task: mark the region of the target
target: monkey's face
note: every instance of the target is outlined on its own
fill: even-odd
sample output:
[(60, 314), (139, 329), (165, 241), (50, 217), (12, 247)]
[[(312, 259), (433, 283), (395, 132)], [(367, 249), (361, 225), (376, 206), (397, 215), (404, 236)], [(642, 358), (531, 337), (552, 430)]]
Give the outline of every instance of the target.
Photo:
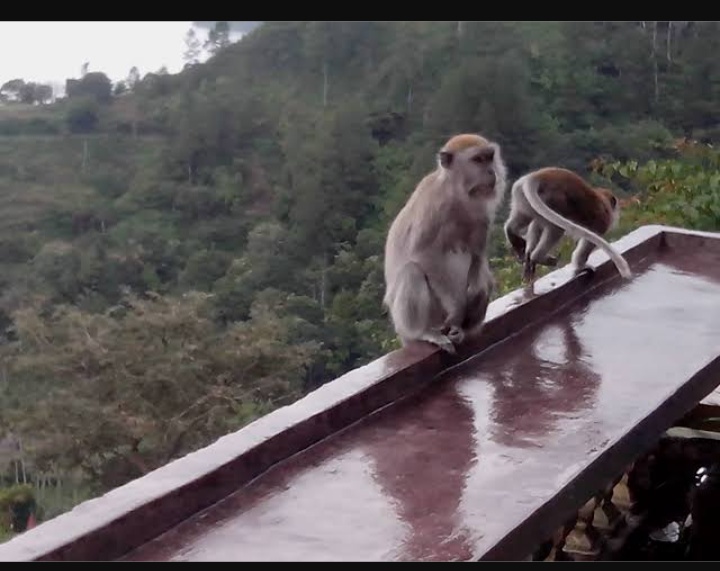
[(502, 164), (499, 154), (499, 148), (494, 142), (485, 145), (473, 146), (455, 151), (444, 149), (439, 153), (440, 164), (460, 185), (471, 197), (485, 197), (489, 198), (495, 196), (499, 179), (503, 177)]

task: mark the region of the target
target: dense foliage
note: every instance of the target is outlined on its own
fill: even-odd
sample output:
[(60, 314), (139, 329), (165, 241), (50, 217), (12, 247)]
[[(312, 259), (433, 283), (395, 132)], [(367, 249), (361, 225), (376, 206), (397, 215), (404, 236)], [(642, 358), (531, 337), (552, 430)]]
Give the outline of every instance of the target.
[[(126, 81), (114, 87), (101, 72), (67, 80), (67, 97), (52, 104), (42, 88), (34, 106), (21, 103), (38, 90), (18, 80), (0, 91), (17, 93), (18, 101), (0, 106), (0, 424), (23, 451), (8, 465), (9, 483), (77, 481), (75, 499), (120, 484), (206, 443), (397, 346), (382, 307), (382, 248), (387, 227), (420, 176), (432, 167), (437, 146), (456, 131), (478, 131), (501, 142), (512, 178), (531, 168), (552, 164), (566, 166), (618, 190), (626, 205), (619, 234), (644, 223), (664, 223), (714, 230), (720, 229), (720, 154), (709, 145), (720, 135), (720, 61), (715, 56), (720, 24), (714, 22), (284, 22), (265, 22), (238, 42), (229, 43), (220, 26), (206, 43), (214, 54), (205, 64), (196, 63), (199, 39), (188, 36), (187, 68), (178, 75), (132, 71)], [(502, 293), (518, 286), (520, 274), (496, 228), (492, 245), (493, 265)]]

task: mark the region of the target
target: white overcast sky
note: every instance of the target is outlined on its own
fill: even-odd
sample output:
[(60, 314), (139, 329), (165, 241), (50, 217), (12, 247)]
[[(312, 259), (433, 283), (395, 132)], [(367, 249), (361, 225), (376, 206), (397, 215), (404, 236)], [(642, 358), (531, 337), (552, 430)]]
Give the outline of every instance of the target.
[[(0, 85), (11, 79), (20, 78), (26, 81), (64, 83), (65, 79), (79, 77), (83, 63), (89, 62), (88, 71), (102, 71), (114, 82), (126, 78), (131, 67), (137, 66), (142, 76), (166, 66), (170, 73), (176, 73), (183, 68), (184, 36), (193, 24), (188, 21), (120, 22), (86, 21), (24, 22), (0, 21)], [(206, 37), (206, 31), (196, 28), (202, 42)]]

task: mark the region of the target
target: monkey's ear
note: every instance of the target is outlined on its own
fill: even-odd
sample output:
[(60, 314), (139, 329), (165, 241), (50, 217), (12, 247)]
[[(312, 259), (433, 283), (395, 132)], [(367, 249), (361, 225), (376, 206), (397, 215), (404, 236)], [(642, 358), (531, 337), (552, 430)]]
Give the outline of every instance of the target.
[(439, 159), (440, 165), (444, 168), (449, 168), (452, 163), (453, 157), (453, 153), (446, 151), (439, 151)]
[(616, 196), (612, 195), (610, 197), (611, 208), (616, 209), (618, 205), (618, 200)]

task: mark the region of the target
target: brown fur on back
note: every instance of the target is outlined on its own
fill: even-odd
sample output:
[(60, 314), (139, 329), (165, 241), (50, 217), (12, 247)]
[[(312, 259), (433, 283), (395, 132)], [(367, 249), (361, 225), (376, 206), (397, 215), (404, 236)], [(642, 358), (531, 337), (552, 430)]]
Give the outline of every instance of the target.
[(563, 216), (596, 233), (602, 235), (608, 231), (612, 223), (613, 211), (610, 197), (612, 193), (606, 189), (596, 189), (591, 186), (579, 175), (569, 170), (556, 167), (546, 167), (535, 172), (539, 181), (538, 187), (538, 195), (550, 208)]

